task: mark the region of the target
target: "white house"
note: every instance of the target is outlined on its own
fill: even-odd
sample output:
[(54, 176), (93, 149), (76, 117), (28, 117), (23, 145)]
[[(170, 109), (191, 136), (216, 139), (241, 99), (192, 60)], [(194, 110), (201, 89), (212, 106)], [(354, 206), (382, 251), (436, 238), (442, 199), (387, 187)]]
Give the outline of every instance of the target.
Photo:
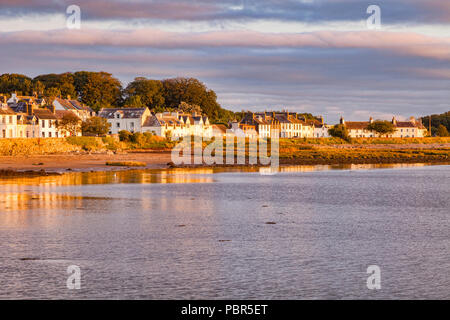
[[(387, 137), (394, 138), (425, 137), (427, 134), (427, 130), (420, 121), (418, 121), (412, 116), (409, 121), (397, 121), (395, 117), (393, 117), (392, 122), (396, 130), (394, 133), (383, 135)], [(369, 121), (355, 122), (345, 121), (342, 116), (339, 123), (345, 125), (349, 133), (349, 136), (353, 138), (368, 138), (377, 137), (380, 135), (375, 132), (368, 129), (368, 125), (374, 122), (372, 116)]]
[(0, 137), (3, 138), (16, 138), (17, 136), (17, 117), (13, 110), (8, 107), (1, 107), (0, 110)]
[(109, 134), (118, 134), (120, 131), (125, 130), (131, 132), (142, 132), (142, 128), (147, 118), (151, 116), (151, 111), (147, 108), (105, 108), (99, 111), (99, 117), (105, 118), (111, 125)]
[(155, 115), (151, 115), (145, 122), (142, 129), (143, 132), (151, 132), (158, 136), (169, 137), (182, 137), (188, 135), (201, 136), (210, 138), (213, 134), (213, 129), (209, 121), (208, 117), (199, 115), (195, 113), (193, 115), (185, 114), (178, 112), (164, 112), (162, 113), (156, 113)]

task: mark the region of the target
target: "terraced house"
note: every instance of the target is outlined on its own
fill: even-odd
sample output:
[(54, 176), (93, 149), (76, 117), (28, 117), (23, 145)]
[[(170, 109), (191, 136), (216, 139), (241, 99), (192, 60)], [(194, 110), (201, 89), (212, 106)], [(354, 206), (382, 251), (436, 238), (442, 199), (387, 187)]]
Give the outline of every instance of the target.
[[(34, 97), (20, 96), (13, 94), (10, 99), (6, 100), (6, 95), (0, 95), (0, 138), (35, 138), (39, 137), (46, 138), (53, 138), (66, 137), (71, 135), (71, 133), (57, 126), (59, 120), (60, 122), (64, 116), (69, 113), (77, 113), (70, 110), (55, 110), (55, 106), (43, 106), (45, 100)], [(81, 133), (76, 134), (81, 136)]]
[(131, 132), (150, 132), (158, 136), (167, 137), (182, 137), (188, 135), (195, 135), (207, 137), (211, 137), (213, 132), (208, 117), (195, 113), (191, 115), (180, 112), (173, 112), (151, 113), (148, 108), (110, 108), (99, 111), (99, 116), (105, 118), (111, 125), (110, 134), (117, 134), (123, 130)]
[(69, 97), (68, 95), (67, 99), (56, 98), (53, 102), (52, 104), (54, 108), (55, 111), (71, 111), (83, 121), (84, 121), (94, 116), (95, 116), (95, 112), (89, 107), (83, 104), (76, 100), (71, 99), (70, 95)]
[(169, 137), (181, 137), (189, 135), (198, 136), (209, 138), (213, 135), (213, 128), (209, 121), (208, 117), (194, 112), (193, 114), (187, 114), (180, 112), (165, 112), (161, 113), (152, 114), (145, 123), (143, 128), (143, 132), (151, 132), (158, 136)]
[[(386, 135), (384, 136), (391, 138), (404, 138), (425, 137), (428, 131), (423, 125), (421, 121), (417, 120), (413, 117), (410, 118), (409, 121), (399, 121), (393, 116), (392, 123), (396, 130), (394, 133)], [(375, 132), (368, 129), (369, 124), (375, 122), (371, 116), (369, 121), (353, 122), (349, 121), (345, 121), (342, 116), (339, 123), (345, 125), (348, 130), (350, 137), (355, 138), (368, 138), (377, 137), (380, 135)]]
[[(254, 136), (256, 135), (262, 138), (268, 138), (272, 137), (274, 131), (278, 132), (279, 138), (310, 138), (314, 137), (314, 123), (309, 122), (303, 117), (296, 113), (292, 113), (287, 111), (279, 112), (270, 112), (256, 113), (248, 111), (245, 114), (242, 120), (238, 123), (237, 127), (244, 132), (246, 136)], [(232, 124), (232, 128), (237, 126), (236, 124)]]

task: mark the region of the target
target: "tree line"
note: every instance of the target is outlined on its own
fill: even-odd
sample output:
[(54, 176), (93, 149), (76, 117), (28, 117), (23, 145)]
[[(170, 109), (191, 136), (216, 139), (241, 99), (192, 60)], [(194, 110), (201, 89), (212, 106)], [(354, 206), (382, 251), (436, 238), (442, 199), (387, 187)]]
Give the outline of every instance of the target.
[[(449, 134), (450, 128), (450, 111), (449, 111), (442, 114), (437, 114), (431, 115), (431, 131), (433, 136), (439, 136), (443, 137), (446, 136), (450, 136)], [(420, 119), (422, 119), (422, 123), (428, 128), (430, 120), (430, 116), (425, 116)]]
[(196, 78), (177, 78), (161, 80), (154, 80), (141, 77), (137, 77), (124, 88), (119, 80), (106, 72), (97, 72), (79, 71), (74, 73), (50, 74), (40, 75), (34, 78), (19, 74), (4, 74), (0, 76), (0, 93), (5, 93), (11, 95), (14, 91), (19, 95), (29, 96), (35, 94), (51, 102), (56, 97), (66, 98), (69, 96), (89, 106), (96, 111), (108, 107), (148, 107), (155, 112), (166, 110), (175, 110), (180, 108), (186, 111), (199, 111), (208, 116), (213, 123), (226, 123), (235, 117), (234, 112), (222, 108), (218, 102), (216, 93)]

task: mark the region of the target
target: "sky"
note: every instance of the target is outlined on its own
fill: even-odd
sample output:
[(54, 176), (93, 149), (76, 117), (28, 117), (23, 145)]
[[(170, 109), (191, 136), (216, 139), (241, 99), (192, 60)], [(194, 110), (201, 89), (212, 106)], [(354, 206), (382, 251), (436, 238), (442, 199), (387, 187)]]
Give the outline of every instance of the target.
[[(341, 115), (347, 120), (389, 119), (395, 116), (401, 119), (433, 113), (442, 113), (450, 110), (450, 0), (444, 0), (154, 0), (0, 0), (0, 73), (21, 73), (32, 77), (42, 74), (84, 70), (109, 72), (126, 84), (139, 76), (155, 79), (178, 77), (196, 77), (216, 92), (221, 106), (235, 111), (248, 110), (258, 111), (287, 109), (294, 112), (308, 112), (324, 116), (327, 122), (336, 123)], [(67, 12), (69, 5), (77, 5), (81, 12), (79, 29), (68, 28), (67, 21), (73, 22), (73, 11)], [(377, 30), (367, 20), (375, 12), (366, 10), (373, 4), (380, 8), (380, 24)]]

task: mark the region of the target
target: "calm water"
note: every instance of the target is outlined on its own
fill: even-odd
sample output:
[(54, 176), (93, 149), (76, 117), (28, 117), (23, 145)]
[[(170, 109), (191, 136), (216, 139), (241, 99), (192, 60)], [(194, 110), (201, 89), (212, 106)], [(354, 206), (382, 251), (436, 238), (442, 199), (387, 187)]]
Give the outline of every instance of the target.
[[(210, 169), (189, 171), (182, 170), (71, 174), (60, 177), (0, 181), (0, 298), (111, 299), (339, 299), (360, 298), (364, 299), (399, 298), (450, 299), (450, 166), (436, 166), (407, 166), (392, 168), (347, 167), (340, 171), (338, 167), (291, 167), (274, 176), (261, 175), (257, 172), (214, 172)], [(381, 290), (371, 291), (366, 288), (366, 270), (369, 265), (378, 265), (381, 269)], [(66, 289), (67, 268), (70, 264), (81, 267), (82, 290)]]

